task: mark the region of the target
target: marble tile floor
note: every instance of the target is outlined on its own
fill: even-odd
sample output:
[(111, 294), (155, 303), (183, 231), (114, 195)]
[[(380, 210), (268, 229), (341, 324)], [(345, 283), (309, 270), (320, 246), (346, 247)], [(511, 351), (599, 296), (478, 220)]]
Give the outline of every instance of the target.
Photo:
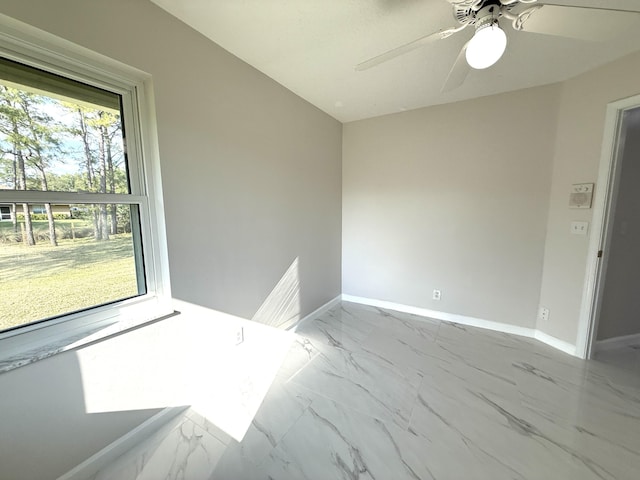
[(626, 368), (635, 370), (636, 372), (640, 371), (640, 341), (638, 344), (630, 345), (620, 348), (608, 350), (597, 351), (594, 356), (594, 359), (600, 362), (609, 363), (609, 364), (622, 366)]
[(415, 480), (500, 479), (640, 480), (640, 368), (630, 360), (637, 351), (584, 361), (568, 356), (534, 340), (345, 302), (327, 313), (298, 327), (296, 340), (243, 440), (238, 443), (191, 409), (99, 473), (92, 480), (164, 479), (223, 480), (329, 480), (338, 479)]

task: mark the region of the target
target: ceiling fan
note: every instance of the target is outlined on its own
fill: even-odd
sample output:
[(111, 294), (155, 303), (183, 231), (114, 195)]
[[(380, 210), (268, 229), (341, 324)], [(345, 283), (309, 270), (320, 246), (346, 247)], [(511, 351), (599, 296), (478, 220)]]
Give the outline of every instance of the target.
[(629, 26), (637, 17), (629, 13), (640, 14), (640, 11), (606, 7), (610, 0), (601, 0), (602, 6), (581, 6), (557, 3), (549, 4), (535, 0), (446, 0), (452, 5), (454, 17), (460, 25), (440, 30), (388, 51), (356, 65), (356, 71), (365, 70), (402, 55), (435, 41), (445, 39), (464, 30), (472, 25), (475, 29), (473, 37), (464, 45), (453, 66), (442, 89), (443, 92), (456, 88), (464, 82), (470, 68), (479, 69), (487, 68), (494, 64), (502, 57), (507, 45), (507, 36), (500, 23), (506, 24), (510, 22), (513, 30), (561, 36), (586, 40), (601, 40)]

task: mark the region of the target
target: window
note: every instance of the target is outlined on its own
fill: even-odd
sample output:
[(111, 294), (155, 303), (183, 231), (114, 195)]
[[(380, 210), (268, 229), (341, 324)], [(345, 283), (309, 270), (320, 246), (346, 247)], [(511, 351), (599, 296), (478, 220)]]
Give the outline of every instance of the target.
[(8, 33), (0, 35), (0, 286), (0, 341), (22, 334), (55, 327), (57, 332), (76, 331), (84, 325), (101, 325), (131, 317), (131, 312), (149, 312), (141, 320), (148, 320), (169, 312), (168, 278), (158, 163), (154, 142), (153, 117), (144, 111), (148, 79), (142, 74), (87, 52), (69, 51), (66, 43), (40, 32), (64, 51), (52, 54), (51, 44), (35, 48), (10, 29)]

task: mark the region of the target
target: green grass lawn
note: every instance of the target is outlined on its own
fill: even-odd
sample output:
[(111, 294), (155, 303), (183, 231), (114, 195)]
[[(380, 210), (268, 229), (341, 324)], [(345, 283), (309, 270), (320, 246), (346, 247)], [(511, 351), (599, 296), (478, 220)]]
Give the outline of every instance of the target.
[[(138, 295), (136, 273), (131, 234), (113, 235), (109, 241), (98, 242), (90, 238), (60, 240), (59, 246), (54, 247), (44, 241), (31, 248), (18, 243), (0, 243), (0, 330), (38, 320)], [(2, 222), (10, 226), (11, 222)]]

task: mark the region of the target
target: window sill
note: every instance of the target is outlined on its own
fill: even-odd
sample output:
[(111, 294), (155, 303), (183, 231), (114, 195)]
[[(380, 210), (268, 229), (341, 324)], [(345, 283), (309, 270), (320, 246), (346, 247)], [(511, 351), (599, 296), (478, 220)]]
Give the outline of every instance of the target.
[[(72, 331), (67, 330), (45, 339), (38, 339), (37, 332), (29, 332), (25, 334), (33, 337), (27, 342), (23, 342), (22, 347), (11, 352), (4, 351), (0, 356), (0, 374), (46, 359), (60, 353), (73, 350), (120, 335), (127, 332), (161, 321), (179, 314), (176, 310), (150, 318), (141, 318), (135, 319), (131, 318), (121, 319), (113, 318), (107, 323), (96, 323), (79, 328)], [(3, 339), (3, 343), (9, 339)]]

